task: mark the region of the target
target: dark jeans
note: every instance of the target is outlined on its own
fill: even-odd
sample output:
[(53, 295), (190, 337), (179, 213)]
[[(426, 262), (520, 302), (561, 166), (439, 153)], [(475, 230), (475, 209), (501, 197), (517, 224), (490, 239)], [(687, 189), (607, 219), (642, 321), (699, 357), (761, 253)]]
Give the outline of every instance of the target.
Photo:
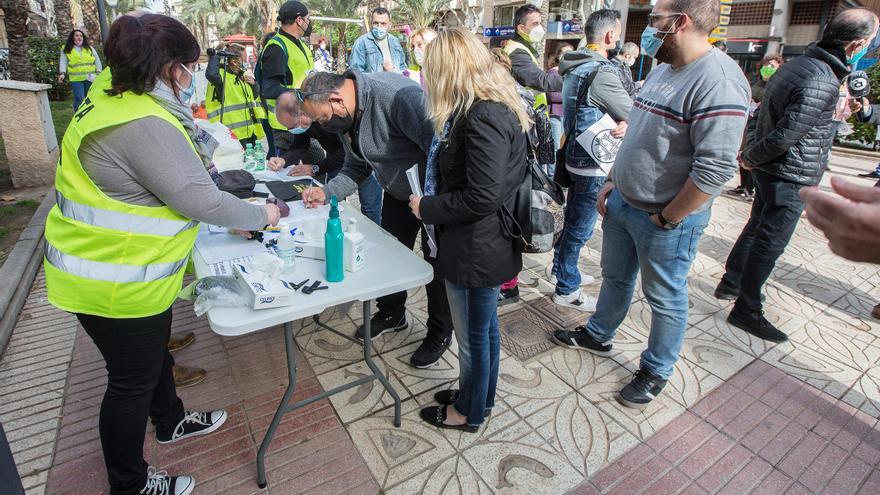
[(151, 418), (158, 432), (170, 434), (185, 415), (182, 401), (177, 396), (172, 373), (173, 359), (167, 349), (173, 313), (170, 308), (165, 312), (145, 318), (115, 319), (82, 314), (77, 314), (78, 319), (103, 356), (108, 373), (108, 385), (100, 408), (99, 431), (112, 495), (135, 494), (144, 487), (147, 476), (147, 463), (142, 457), (147, 418)]
[(11, 450), (1, 423), (0, 424), (0, 493), (7, 495), (24, 495), (24, 491)]
[(755, 187), (754, 182), (751, 171), (746, 169), (742, 167), (739, 167), (740, 181), (741, 187), (746, 191), (750, 193), (754, 193)]
[(499, 288), (469, 288), (456, 285), (447, 281), (445, 284), (459, 348), (459, 392), (455, 407), (458, 412), (467, 417), (467, 425), (478, 426), (484, 422), (484, 413), (493, 409), (500, 361), (500, 340), (499, 321), (497, 315)]
[(92, 83), (88, 80), (82, 81), (70, 82), (71, 87), (73, 94), (73, 107), (75, 113), (82, 102), (85, 98), (90, 88)]
[(735, 305), (740, 309), (750, 311), (759, 311), (763, 308), (760, 299), (761, 290), (774, 268), (776, 261), (783, 253), (793, 234), (804, 208), (804, 204), (799, 195), (802, 185), (787, 181), (754, 169), (752, 175), (755, 185), (755, 197), (749, 219), (728, 257), (726, 264), (726, 270), (721, 283), (728, 288), (740, 291)]
[(273, 129), (269, 123), (268, 119), (260, 119), (260, 123), (263, 129), (266, 136), (268, 148), (267, 151), (267, 158), (274, 157), (278, 156), (275, 149)]
[(590, 239), (593, 233), (598, 214), (596, 207), (598, 193), (605, 183), (606, 177), (595, 177), (570, 174), (571, 184), (568, 189), (564, 215), (564, 227), (561, 235), (555, 247), (552, 272), (557, 276), (556, 294), (569, 295), (578, 290), (581, 282), (581, 278), (578, 263), (580, 252), (586, 241)]
[[(453, 324), (444, 282), (437, 272), (436, 260), (428, 255), (427, 236), (422, 228), (422, 222), (413, 215), (407, 202), (400, 201), (389, 194), (385, 196), (382, 208), (382, 220), (381, 227), (407, 247), (414, 248), (416, 236), (422, 229), (422, 249), (425, 259), (433, 266), (435, 271), (433, 280), (426, 285), (428, 309), (427, 334), (437, 336), (451, 336), (453, 329)], [(402, 317), (405, 313), (407, 293), (403, 291), (376, 299), (378, 312), (382, 316)]]

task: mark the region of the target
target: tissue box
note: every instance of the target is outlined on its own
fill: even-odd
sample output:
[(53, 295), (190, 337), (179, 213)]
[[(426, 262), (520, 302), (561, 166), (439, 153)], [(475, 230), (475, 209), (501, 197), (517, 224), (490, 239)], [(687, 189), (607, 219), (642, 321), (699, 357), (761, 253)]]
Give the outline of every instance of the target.
[(243, 287), (248, 298), (250, 307), (256, 310), (292, 305), (294, 301), (295, 290), (287, 281), (277, 278), (263, 281), (263, 273), (252, 273), (251, 269), (247, 264), (233, 263), (233, 275)]
[(295, 244), (296, 248), (296, 256), (302, 258), (307, 258), (317, 260), (325, 260), (326, 256), (324, 242), (323, 238), (302, 240), (302, 238), (298, 238)]

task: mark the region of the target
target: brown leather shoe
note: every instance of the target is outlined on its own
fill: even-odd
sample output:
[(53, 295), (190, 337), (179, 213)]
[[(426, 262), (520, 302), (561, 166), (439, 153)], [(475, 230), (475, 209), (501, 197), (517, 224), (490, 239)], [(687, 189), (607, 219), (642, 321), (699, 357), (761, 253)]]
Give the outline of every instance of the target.
[(185, 334), (171, 335), (167, 347), (170, 352), (174, 352), (182, 349), (190, 345), (195, 341), (195, 337), (193, 332), (189, 332)]
[(871, 313), (872, 316), (877, 319), (880, 319), (880, 304), (876, 304), (878, 305), (875, 305)]
[(173, 375), (175, 386), (178, 388), (183, 388), (195, 385), (205, 380), (207, 376), (207, 372), (203, 369), (178, 365), (173, 365)]

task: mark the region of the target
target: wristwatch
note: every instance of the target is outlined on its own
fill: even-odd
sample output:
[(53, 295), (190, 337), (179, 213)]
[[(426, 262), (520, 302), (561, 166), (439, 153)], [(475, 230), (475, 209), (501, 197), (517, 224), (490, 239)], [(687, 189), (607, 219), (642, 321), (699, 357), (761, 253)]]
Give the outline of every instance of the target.
[(319, 174), (320, 168), (318, 165), (312, 165), (312, 176), (315, 177)]
[(675, 222), (669, 221), (663, 216), (662, 212), (658, 212), (657, 215), (662, 227), (667, 230), (673, 230), (678, 227), (681, 223), (681, 221)]

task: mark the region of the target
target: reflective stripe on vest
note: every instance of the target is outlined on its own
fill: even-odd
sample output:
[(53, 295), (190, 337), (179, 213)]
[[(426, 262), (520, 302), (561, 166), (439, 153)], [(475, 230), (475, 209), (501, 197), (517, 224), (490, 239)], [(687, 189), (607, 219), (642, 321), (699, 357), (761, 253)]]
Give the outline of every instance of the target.
[(186, 221), (146, 217), (91, 207), (68, 199), (60, 192), (56, 190), (56, 202), (63, 216), (79, 222), (102, 228), (151, 235), (171, 237), (181, 233), (198, 225), (197, 221)]
[[(225, 105), (222, 110), (224, 114), (231, 112), (239, 110), (245, 110), (254, 106), (250, 103), (240, 103), (242, 104), (229, 105)], [(217, 109), (207, 114), (209, 120), (219, 118), (221, 114), (221, 109)]]
[(221, 103), (219, 96), (218, 86), (212, 83), (208, 86), (206, 96), (206, 108), (208, 119), (212, 122), (220, 122), (229, 129), (234, 130), (238, 129), (235, 133), (238, 139), (247, 139), (253, 137), (260, 139), (265, 136), (260, 120), (265, 118), (265, 111), (263, 107), (255, 98), (251, 86), (230, 73), (220, 69), (219, 75), (224, 84), (222, 94), (225, 101)]
[(75, 48), (66, 54), (68, 59), (68, 67), (67, 71), (70, 81), (77, 82), (86, 80), (88, 75), (96, 72), (96, 60), (90, 49), (82, 48), (79, 52)]
[[(530, 49), (521, 43), (513, 40), (508, 40), (503, 50), (509, 55), (518, 50), (522, 50), (526, 52), (536, 66), (541, 67), (537, 59)], [(542, 89), (530, 87), (527, 87), (532, 93), (535, 99), (533, 106), (533, 108), (538, 109), (543, 105), (545, 113), (549, 112), (547, 95)]]
[(170, 277), (176, 274), (185, 267), (188, 261), (188, 257), (176, 262), (166, 263), (159, 263), (141, 266), (135, 265), (125, 265), (94, 261), (63, 253), (47, 242), (45, 259), (57, 269), (65, 273), (88, 279), (116, 283), (152, 282)]
[[(292, 41), (282, 34), (278, 34), (270, 39), (264, 46), (264, 54), (266, 48), (272, 45), (278, 45), (287, 55), (287, 67), (291, 78), (290, 83), (283, 86), (289, 89), (299, 88), (302, 82), (308, 75), (314, 71), (314, 65), (312, 53), (309, 49), (302, 50)], [(282, 130), (287, 130), (287, 127), (280, 123), (275, 116), (276, 99), (266, 99), (265, 102), (267, 109), (269, 123), (273, 129)]]

